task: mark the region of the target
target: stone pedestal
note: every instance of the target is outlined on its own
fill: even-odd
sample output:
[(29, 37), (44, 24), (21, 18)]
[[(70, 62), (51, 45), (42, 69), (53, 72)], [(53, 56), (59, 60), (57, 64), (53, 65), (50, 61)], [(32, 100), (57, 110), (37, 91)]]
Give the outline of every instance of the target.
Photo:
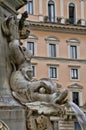
[(11, 67), (9, 57), (9, 52), (7, 40), (4, 36), (2, 32), (1, 26), (3, 22), (6, 18), (7, 17), (13, 15), (15, 15), (16, 17), (17, 12), (16, 10), (21, 7), (25, 4), (25, 0), (19, 0), (21, 1), (14, 0), (16, 1), (12, 0), (0, 0), (0, 120), (4, 121), (6, 123), (10, 130), (26, 130), (26, 126), (25, 113), (25, 109), (19, 104), (15, 100), (12, 96), (11, 93), (9, 82), (9, 80), (12, 68), (11, 70)]
[(4, 96), (0, 97), (0, 120), (4, 121), (4, 123), (8, 126), (10, 130), (26, 130), (26, 119), (25, 115), (26, 111), (25, 113), (25, 108), (18, 103), (16, 101), (12, 96), (8, 95), (2, 95)]
[(0, 109), (0, 119), (4, 121), (9, 128), (11, 130), (26, 130), (26, 124), (25, 117), (25, 113), (24, 109), (17, 107), (19, 108), (16, 107), (17, 108), (12, 107), (14, 108), (11, 108), (10, 107), (5, 109), (1, 108)]

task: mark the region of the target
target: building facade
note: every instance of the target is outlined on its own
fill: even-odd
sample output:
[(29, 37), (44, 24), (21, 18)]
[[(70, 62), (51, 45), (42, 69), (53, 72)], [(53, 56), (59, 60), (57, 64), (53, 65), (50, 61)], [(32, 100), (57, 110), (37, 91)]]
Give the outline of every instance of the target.
[[(30, 35), (26, 41), (24, 41), (24, 45), (31, 51), (33, 55), (32, 62), (33, 74), (32, 74), (34, 79), (39, 79), (44, 77), (46, 78), (50, 78), (60, 86), (59, 89), (63, 89), (64, 88), (68, 89), (69, 93), (68, 98), (74, 102), (79, 106), (83, 108), (85, 106), (86, 100), (86, 48), (86, 1), (84, 0), (29, 0), (26, 6), (20, 10), (18, 11), (21, 13), (27, 10), (28, 13), (28, 17), (27, 22), (29, 22)], [(69, 127), (71, 124), (71, 129), (69, 130), (78, 130), (80, 129), (77, 123), (74, 118), (73, 122), (71, 119), (69, 122)], [(60, 126), (63, 123), (61, 122), (59, 126), (58, 130), (63, 130), (63, 127)], [(66, 123), (64, 130), (68, 129), (66, 128), (67, 124)]]

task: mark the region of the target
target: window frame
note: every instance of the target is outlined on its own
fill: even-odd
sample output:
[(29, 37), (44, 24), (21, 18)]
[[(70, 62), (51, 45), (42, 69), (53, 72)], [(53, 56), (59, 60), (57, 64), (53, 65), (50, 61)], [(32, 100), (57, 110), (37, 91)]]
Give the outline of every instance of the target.
[(70, 72), (71, 70), (70, 75), (70, 76), (72, 80), (78, 80), (79, 78), (79, 69), (77, 68), (71, 68)]
[(73, 84), (72, 84), (68, 86), (69, 92), (70, 100), (73, 101), (72, 93), (74, 92), (78, 92), (79, 94), (79, 106), (82, 106), (83, 105), (82, 92), (83, 87), (79, 84), (75, 83)]
[[(31, 51), (32, 55), (35, 55), (35, 47), (34, 42), (29, 42), (28, 40), (27, 44), (27, 48)], [(29, 49), (32, 48), (34, 49)], [(29, 45), (30, 45), (30, 46), (29, 47)]]
[[(70, 73), (70, 81), (80, 81), (80, 66), (74, 65), (76, 66), (72, 65), (68, 65)], [(77, 68), (78, 74), (78, 78), (72, 78), (72, 74), (71, 70), (74, 69), (76, 70)]]
[[(68, 47), (68, 58), (73, 59), (71, 60), (76, 60), (80, 58), (80, 41), (78, 39), (72, 38), (68, 40), (66, 40)], [(71, 58), (71, 54), (70, 47), (72, 46), (76, 46), (77, 48), (77, 58)]]
[(75, 2), (68, 2), (67, 5), (67, 18), (69, 18), (69, 4), (72, 3), (75, 5), (75, 19), (74, 24), (78, 23), (77, 22), (77, 3)]
[(33, 0), (29, 0), (26, 6), (27, 6), (27, 10), (28, 14), (31, 14), (32, 16), (33, 12)]
[(49, 44), (49, 57), (56, 57), (56, 44), (50, 43)]
[[(47, 56), (51, 58), (55, 58), (59, 57), (59, 42), (60, 40), (56, 37), (51, 36), (47, 38), (45, 38), (45, 39), (47, 47)], [(56, 48), (56, 57), (51, 57), (49, 53), (49, 44), (55, 44)]]
[[(54, 65), (49, 65), (49, 78), (54, 79), (58, 79), (58, 66)], [(50, 69), (52, 69), (52, 72), (54, 69), (54, 73), (53, 71), (51, 76), (51, 74), (50, 70), (51, 71)]]
[(77, 50), (77, 46), (75, 45), (70, 45), (70, 58), (73, 59), (77, 59), (77, 55), (78, 51)]
[(29, 42), (33, 42), (34, 44), (34, 56), (38, 55), (37, 54), (37, 47), (38, 41), (37, 43), (38, 38), (34, 35), (29, 35), (28, 39), (27, 39), (26, 43), (26, 47), (28, 47), (28, 45), (27, 45)]
[[(69, 4), (69, 8), (68, 6), (69, 10), (69, 19), (74, 20), (70, 22), (73, 24), (74, 24), (76, 20), (76, 13), (75, 4), (71, 2)], [(73, 19), (70, 18), (70, 7), (73, 7), (74, 9)], [(72, 5), (74, 6), (71, 6)]]
[[(74, 92), (76, 91), (72, 92), (72, 100), (76, 105), (80, 106), (80, 97), (79, 92)], [(75, 96), (75, 100), (74, 98)]]
[(49, 0), (48, 3), (48, 13), (49, 21), (51, 22), (55, 22), (55, 5), (54, 1)]

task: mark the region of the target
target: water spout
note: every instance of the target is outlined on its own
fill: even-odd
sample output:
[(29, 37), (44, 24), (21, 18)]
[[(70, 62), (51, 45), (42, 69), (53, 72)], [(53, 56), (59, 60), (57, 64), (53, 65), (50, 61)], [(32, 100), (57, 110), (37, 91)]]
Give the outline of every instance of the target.
[(86, 130), (86, 116), (82, 110), (74, 103), (72, 101), (68, 101), (69, 104), (75, 113), (77, 119), (81, 127), (81, 130)]

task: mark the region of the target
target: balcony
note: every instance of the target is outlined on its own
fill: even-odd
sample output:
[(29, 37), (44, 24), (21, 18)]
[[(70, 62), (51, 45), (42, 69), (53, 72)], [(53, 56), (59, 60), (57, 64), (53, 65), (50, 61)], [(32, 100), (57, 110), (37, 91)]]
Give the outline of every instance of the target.
[(71, 25), (74, 26), (72, 25), (76, 26), (74, 25), (79, 26), (86, 26), (86, 20), (84, 19), (77, 19), (75, 22), (74, 19), (70, 18), (59, 17), (49, 18), (48, 16), (44, 16), (44, 18), (43, 22), (48, 23), (54, 23), (67, 25)]
[(72, 33), (77, 34), (81, 34), (86, 35), (86, 20), (82, 19), (77, 19), (76, 22), (70, 20), (70, 19), (62, 17), (58, 17), (52, 18), (51, 19), (47, 16), (42, 17), (44, 16), (41, 17), (43, 18), (36, 20), (38, 21), (29, 21), (29, 25), (31, 29), (41, 30), (46, 31), (59, 32)]
[(77, 22), (78, 25), (81, 25), (86, 26), (86, 20), (84, 19), (79, 19)]

